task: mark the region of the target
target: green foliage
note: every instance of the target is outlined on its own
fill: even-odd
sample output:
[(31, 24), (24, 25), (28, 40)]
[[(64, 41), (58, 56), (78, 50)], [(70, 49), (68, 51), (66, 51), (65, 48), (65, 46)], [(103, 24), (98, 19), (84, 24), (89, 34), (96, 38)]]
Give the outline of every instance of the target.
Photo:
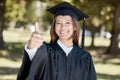
[[(105, 25), (106, 27), (106, 28), (107, 29), (111, 29), (109, 28), (108, 28), (107, 27), (110, 27), (112, 26), (107, 25), (110, 23), (108, 22), (113, 23), (109, 20), (111, 20), (113, 12), (112, 14), (112, 10), (113, 11), (115, 6), (113, 6), (116, 2), (116, 5), (119, 0), (112, 1), (110, 0), (100, 1), (102, 0), (72, 0), (73, 4), (82, 10), (89, 15), (89, 22), (90, 24), (88, 25), (92, 24), (91, 27), (94, 26), (96, 27), (100, 27), (100, 25)], [(96, 25), (97, 22), (98, 25)], [(93, 28), (89, 28), (91, 29)]]
[(33, 2), (29, 2), (28, 0), (26, 7), (26, 12), (24, 16), (25, 22), (30, 23), (32, 23), (36, 21), (37, 20), (37, 16), (35, 12), (36, 12), (36, 7), (35, 6), (37, 5)]
[(14, 0), (10, 1), (12, 0), (7, 0), (6, 3), (6, 14), (5, 15), (6, 21), (10, 22), (11, 20), (17, 22), (17, 21), (21, 21), (24, 20), (23, 16), (25, 12), (25, 7), (17, 2), (17, 0)]
[(36, 14), (36, 5), (35, 1), (29, 0), (23, 0), (17, 1), (19, 0), (14, 0), (10, 1), (12, 0), (7, 0), (6, 3), (6, 11), (5, 15), (6, 21), (6, 25), (8, 25), (8, 27), (11, 22), (15, 24), (15, 28), (17, 26), (18, 27), (22, 27), (19, 25), (24, 25), (25, 27), (25, 24), (30, 23), (32, 23), (36, 21), (38, 16)]
[(43, 29), (44, 31), (49, 29), (51, 24), (52, 24), (53, 16), (53, 15), (46, 11), (43, 13), (42, 20), (43, 24), (42, 22)]

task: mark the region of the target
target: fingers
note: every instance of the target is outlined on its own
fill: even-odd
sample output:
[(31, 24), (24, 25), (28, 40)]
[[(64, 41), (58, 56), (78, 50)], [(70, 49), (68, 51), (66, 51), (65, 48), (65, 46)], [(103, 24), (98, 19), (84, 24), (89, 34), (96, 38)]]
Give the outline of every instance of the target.
[(37, 44), (41, 46), (40, 44), (42, 44), (44, 40), (41, 36), (40, 38), (33, 37), (31, 38), (31, 42), (33, 42), (33, 44)]
[(39, 48), (41, 45), (42, 47), (42, 45), (44, 41), (43, 37), (40, 33), (39, 24), (38, 22), (35, 22), (35, 32), (33, 32), (31, 37), (29, 41), (28, 48), (30, 49), (35, 48)]
[(44, 40), (43, 36), (38, 33), (34, 32), (33, 33), (29, 41), (28, 48), (30, 49), (35, 48), (39, 48), (41, 45), (42, 47), (42, 45), (44, 41)]
[(36, 34), (33, 36), (38, 37), (40, 37), (41, 36), (39, 27), (39, 23), (37, 22), (35, 22), (35, 30)]
[(35, 22), (35, 32), (39, 33), (40, 31), (39, 27), (39, 23), (37, 22)]
[(36, 42), (43, 41), (44, 40), (43, 36), (39, 33), (33, 32), (32, 36), (30, 37), (36, 40), (33, 41), (37, 40), (36, 41)]

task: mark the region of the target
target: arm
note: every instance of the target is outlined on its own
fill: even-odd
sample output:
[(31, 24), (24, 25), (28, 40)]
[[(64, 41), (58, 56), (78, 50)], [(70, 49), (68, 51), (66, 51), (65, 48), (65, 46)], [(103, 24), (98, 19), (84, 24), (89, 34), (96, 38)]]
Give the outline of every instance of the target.
[(27, 45), (25, 45), (25, 48), (24, 55), (21, 67), (18, 75), (17, 80), (25, 80), (29, 73), (32, 62), (32, 60), (36, 53), (37, 49), (41, 47), (43, 43), (43, 37), (44, 36), (40, 35), (39, 30), (39, 26), (37, 26), (39, 25), (35, 26), (35, 32), (33, 32), (31, 37), (30, 40), (29, 40)]
[(29, 71), (29, 75), (27, 76), (26, 80), (42, 80), (40, 79), (44, 76), (43, 75), (47, 61), (48, 57), (47, 44), (46, 43), (42, 43), (44, 44), (39, 48), (38, 49), (33, 59), (32, 60), (31, 66)]

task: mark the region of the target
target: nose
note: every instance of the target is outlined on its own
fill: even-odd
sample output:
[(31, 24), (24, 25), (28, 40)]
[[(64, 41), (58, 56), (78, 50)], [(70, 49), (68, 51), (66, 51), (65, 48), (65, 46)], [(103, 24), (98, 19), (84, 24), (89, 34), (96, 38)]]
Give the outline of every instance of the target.
[(66, 25), (64, 24), (63, 23), (61, 27), (62, 29), (66, 28)]

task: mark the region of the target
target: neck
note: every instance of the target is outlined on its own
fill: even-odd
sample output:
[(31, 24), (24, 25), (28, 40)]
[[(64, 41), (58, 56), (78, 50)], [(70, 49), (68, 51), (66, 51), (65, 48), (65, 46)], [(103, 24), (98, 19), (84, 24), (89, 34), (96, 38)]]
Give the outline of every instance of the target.
[(72, 39), (68, 40), (62, 40), (58, 39), (67, 47), (69, 47), (73, 46), (73, 42)]

